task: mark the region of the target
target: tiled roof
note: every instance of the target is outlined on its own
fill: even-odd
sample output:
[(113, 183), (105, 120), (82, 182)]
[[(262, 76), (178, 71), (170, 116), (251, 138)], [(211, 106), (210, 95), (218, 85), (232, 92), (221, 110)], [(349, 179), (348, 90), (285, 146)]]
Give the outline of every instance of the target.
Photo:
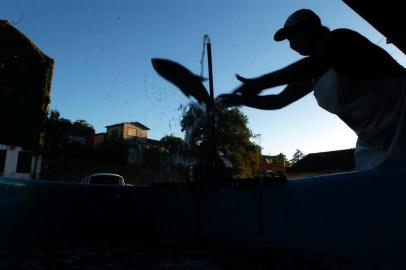
[(138, 122), (133, 122), (129, 123), (132, 124), (138, 127), (143, 130), (151, 130), (149, 128), (142, 124)]

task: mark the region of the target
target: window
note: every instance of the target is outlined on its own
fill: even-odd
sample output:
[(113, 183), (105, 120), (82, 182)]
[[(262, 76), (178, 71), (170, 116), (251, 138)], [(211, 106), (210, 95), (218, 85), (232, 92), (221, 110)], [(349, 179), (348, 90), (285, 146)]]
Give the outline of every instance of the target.
[(123, 182), (122, 181), (121, 177), (108, 175), (99, 175), (97, 176), (92, 176), (89, 183), (92, 184), (96, 184), (113, 185), (119, 185)]
[(5, 167), (6, 155), (7, 151), (5, 150), (0, 150), (0, 175), (2, 175), (4, 171)]
[(128, 136), (136, 136), (137, 134), (137, 130), (133, 128), (129, 128), (128, 131)]
[(17, 164), (17, 173), (30, 173), (31, 171), (32, 158), (32, 154), (28, 152), (19, 152)]

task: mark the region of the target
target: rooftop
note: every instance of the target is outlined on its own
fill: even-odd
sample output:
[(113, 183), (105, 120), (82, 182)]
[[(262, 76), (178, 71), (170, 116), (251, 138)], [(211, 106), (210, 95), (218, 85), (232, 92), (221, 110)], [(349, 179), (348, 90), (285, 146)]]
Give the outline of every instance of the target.
[(350, 170), (355, 168), (354, 155), (354, 149), (346, 149), (342, 150), (330, 151), (326, 152), (312, 153), (307, 155), (287, 169), (287, 172), (308, 172), (312, 171), (333, 170)]
[(122, 122), (124, 123), (120, 123), (107, 126), (105, 127), (108, 128), (118, 126), (120, 126), (126, 124), (131, 124), (143, 130), (150, 130), (149, 128), (142, 124), (138, 122)]

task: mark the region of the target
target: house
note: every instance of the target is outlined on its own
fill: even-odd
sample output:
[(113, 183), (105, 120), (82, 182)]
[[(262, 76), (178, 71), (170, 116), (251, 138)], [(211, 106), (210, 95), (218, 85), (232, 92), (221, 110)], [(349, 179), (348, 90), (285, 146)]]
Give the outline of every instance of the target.
[(95, 146), (95, 147), (104, 143), (105, 141), (105, 140), (107, 133), (98, 133), (94, 135), (93, 146)]
[(0, 19), (0, 78), (0, 121), (1, 125), (0, 140), (0, 176), (24, 178), (30, 178), (38, 175), (41, 161), (40, 151), (43, 141), (42, 130), (47, 115), (49, 102), (54, 60), (47, 56), (26, 37), (7, 21)]
[(345, 149), (343, 150), (330, 151), (326, 152), (312, 153), (305, 156), (301, 159), (292, 165), (286, 170), (286, 174), (288, 179), (292, 179), (310, 176), (314, 176), (340, 172), (346, 172), (355, 170), (354, 149)]
[(38, 175), (40, 172), (41, 164), (42, 160), (34, 155), (32, 151), (27, 151), (20, 147), (13, 147), (4, 145), (0, 145), (0, 176), (23, 179), (31, 179), (33, 175)]
[(286, 159), (285, 155), (281, 153), (281, 154), (273, 156), (267, 155), (262, 155), (262, 164), (261, 171), (272, 170), (276, 176), (283, 176), (285, 175), (286, 167)]
[(126, 153), (128, 163), (131, 164), (138, 163), (142, 162), (142, 158), (144, 150), (147, 146), (152, 145), (159, 145), (159, 141), (148, 138), (148, 132), (149, 128), (142, 124), (138, 122), (125, 122), (106, 126), (106, 133), (98, 133), (94, 135), (94, 139), (93, 146), (96, 147), (105, 143), (114, 144), (120, 143), (124, 143), (122, 150), (122, 152), (124, 148)]
[(106, 126), (107, 132), (105, 138), (106, 141), (114, 142), (115, 141), (124, 141), (136, 138), (139, 139), (147, 139), (148, 132), (149, 128), (138, 122), (123, 122), (125, 123), (113, 124), (115, 125)]

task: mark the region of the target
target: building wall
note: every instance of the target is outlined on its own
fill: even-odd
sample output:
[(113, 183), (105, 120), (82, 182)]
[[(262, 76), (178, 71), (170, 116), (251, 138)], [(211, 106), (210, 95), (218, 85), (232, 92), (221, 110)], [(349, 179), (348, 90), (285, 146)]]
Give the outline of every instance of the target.
[(95, 134), (94, 136), (94, 140), (93, 145), (96, 146), (102, 143), (104, 143), (105, 138), (106, 134), (104, 133), (100, 134)]
[(117, 139), (123, 138), (123, 127), (121, 124), (120, 126), (108, 127), (107, 130), (107, 138), (108, 140)]
[(31, 179), (32, 175), (38, 176), (40, 172), (41, 166), (41, 156), (36, 157), (34, 156), (30, 157), (30, 164), (28, 168), (30, 170), (27, 172), (18, 172), (18, 162), (19, 156), (23, 151), (22, 147), (13, 147), (6, 145), (0, 145), (0, 150), (5, 150), (6, 154), (3, 166), (4, 168), (3, 172), (1, 172), (3, 177), (8, 177), (22, 179)]
[(147, 131), (145, 130), (138, 129), (137, 132), (137, 136), (141, 138), (147, 138)]

